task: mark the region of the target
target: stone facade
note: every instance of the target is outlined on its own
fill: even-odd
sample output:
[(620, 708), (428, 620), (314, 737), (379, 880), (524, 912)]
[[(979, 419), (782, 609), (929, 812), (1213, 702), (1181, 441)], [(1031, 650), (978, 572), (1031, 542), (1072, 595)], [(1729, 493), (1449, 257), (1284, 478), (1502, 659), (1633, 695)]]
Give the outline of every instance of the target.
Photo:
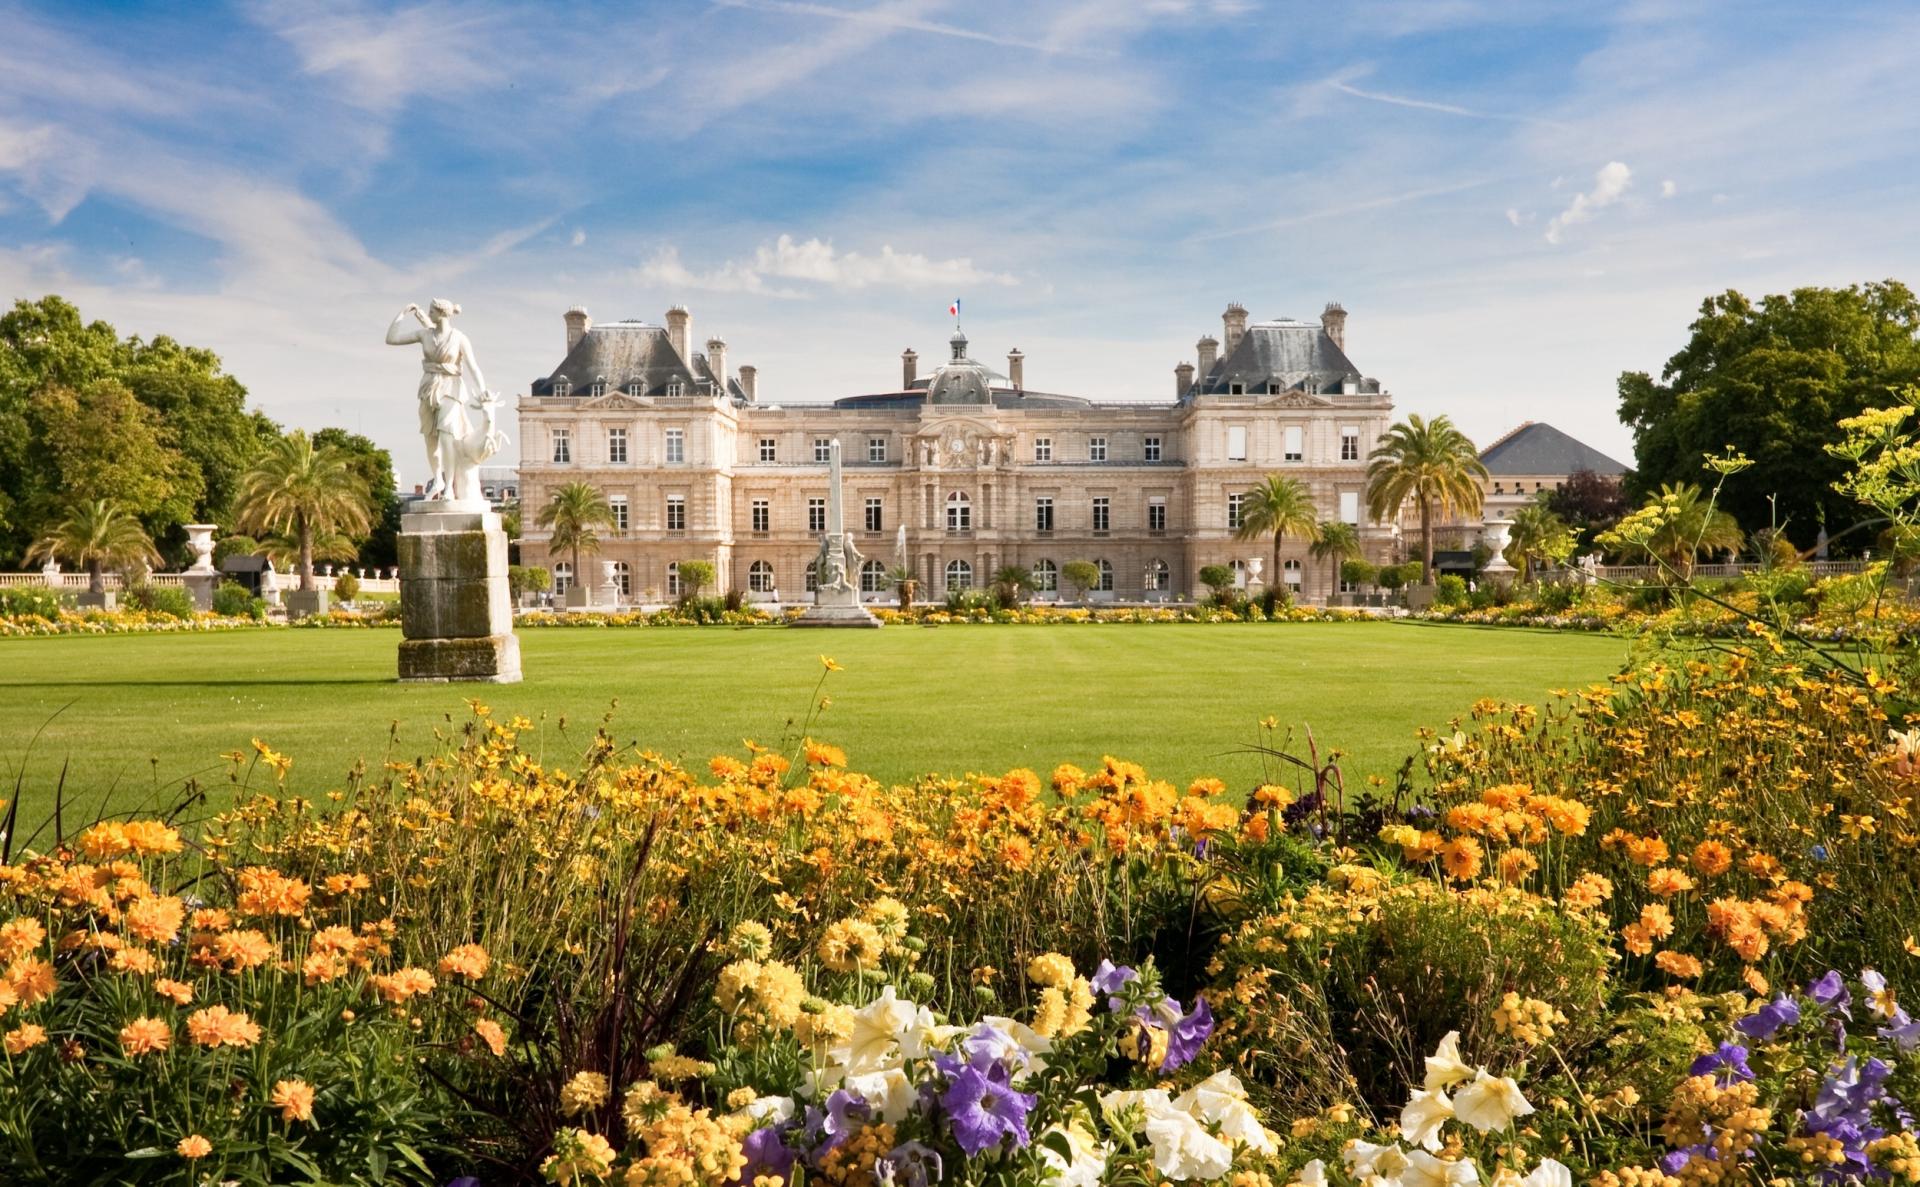
[[(860, 587), (867, 601), (891, 600), (900, 529), (924, 599), (960, 586), (984, 587), (1002, 565), (1033, 569), (1045, 587), (1069, 561), (1088, 560), (1104, 567), (1096, 601), (1191, 597), (1202, 566), (1271, 557), (1271, 542), (1233, 540), (1231, 501), (1273, 473), (1298, 478), (1310, 487), (1325, 519), (1364, 521), (1365, 460), (1391, 419), (1392, 399), (1376, 380), (1363, 377), (1344, 354), (1346, 312), (1332, 304), (1320, 320), (1250, 322), (1238, 304), (1223, 317), (1224, 337), (1200, 339), (1199, 366), (1180, 364), (1171, 402), (1101, 401), (1026, 388), (1027, 357), (1010, 350), (1005, 376), (971, 358), (966, 337), (956, 330), (942, 363), (922, 377), (915, 352), (903, 353), (900, 387), (825, 403), (768, 403), (752, 367), (728, 373), (721, 339), (690, 355), (691, 314), (676, 306), (663, 327), (628, 321), (594, 326), (579, 309), (567, 314), (567, 357), (519, 401), (524, 562), (554, 567), (557, 586), (574, 579), (565, 555), (550, 555), (535, 514), (564, 482), (588, 480), (613, 500), (624, 525), (606, 534), (601, 559), (615, 564), (628, 601), (661, 601), (678, 594), (677, 561), (706, 558), (718, 566), (720, 589), (740, 589), (756, 600), (803, 601), (824, 525), (830, 443), (838, 441), (845, 462), (846, 519), (867, 562)], [(1330, 566), (1309, 559), (1304, 541), (1283, 545), (1283, 575), (1313, 601), (1329, 594)], [(1368, 559), (1387, 560), (1398, 542), (1394, 526), (1361, 522)]]

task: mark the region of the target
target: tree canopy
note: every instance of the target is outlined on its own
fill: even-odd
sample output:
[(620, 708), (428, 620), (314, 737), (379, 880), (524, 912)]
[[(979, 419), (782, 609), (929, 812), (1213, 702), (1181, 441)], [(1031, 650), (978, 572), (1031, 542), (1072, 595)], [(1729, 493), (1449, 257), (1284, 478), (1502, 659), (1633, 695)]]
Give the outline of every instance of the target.
[[(1904, 284), (1891, 280), (1839, 289), (1809, 287), (1755, 301), (1733, 290), (1704, 300), (1687, 344), (1667, 361), (1657, 381), (1646, 372), (1626, 371), (1618, 381), (1621, 418), (1634, 432), (1636, 465), (1626, 493), (1637, 502), (1667, 486), (1681, 487), (1702, 481), (1702, 456), (1733, 446), (1756, 464), (1727, 481), (1720, 503), (1738, 522), (1760, 529), (1779, 517), (1789, 537), (1804, 549), (1813, 545), (1823, 524), (1835, 536), (1864, 521), (1860, 506), (1832, 488), (1847, 466), (1825, 449), (1842, 438), (1836, 422), (1895, 402), (1895, 391), (1920, 379), (1920, 300)], [(1852, 552), (1871, 545), (1870, 532), (1862, 530), (1840, 544)]]

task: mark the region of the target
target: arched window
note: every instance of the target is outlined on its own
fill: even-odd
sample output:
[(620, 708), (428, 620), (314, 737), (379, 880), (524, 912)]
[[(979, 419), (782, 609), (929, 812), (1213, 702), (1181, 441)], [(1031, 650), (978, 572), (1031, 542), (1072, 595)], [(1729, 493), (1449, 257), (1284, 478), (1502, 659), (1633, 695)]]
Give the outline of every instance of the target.
[(571, 564), (563, 561), (555, 565), (553, 571), (553, 586), (555, 594), (563, 594), (569, 589), (573, 582), (573, 574)]
[(947, 531), (952, 532), (963, 532), (971, 530), (971, 503), (969, 498), (964, 492), (956, 491), (949, 495), (946, 506), (947, 520)]
[(973, 583), (973, 572), (971, 564), (964, 560), (953, 560), (947, 565), (945, 571), (946, 589), (951, 590), (966, 590), (971, 588)]
[(619, 594), (622, 598), (630, 598), (632, 594), (631, 568), (628, 562), (617, 560), (614, 564), (614, 578)]
[(1145, 571), (1145, 588), (1150, 591), (1164, 592), (1170, 589), (1171, 579), (1170, 568), (1164, 560), (1155, 559), (1148, 562)]
[(1284, 562), (1283, 569), (1283, 581), (1297, 590), (1302, 583), (1303, 571), (1301, 562), (1297, 559), (1289, 559)]
[(1095, 588), (1099, 591), (1110, 592), (1114, 590), (1114, 570), (1112, 564), (1104, 559), (1100, 559), (1095, 562), (1099, 572), (1099, 577)]
[(807, 563), (804, 574), (804, 590), (808, 593), (813, 593), (817, 591), (818, 583), (817, 569), (818, 563), (816, 559)]
[(862, 593), (880, 593), (886, 591), (887, 583), (885, 564), (876, 559), (868, 559), (862, 563), (860, 578)]
[(1058, 567), (1051, 559), (1041, 559), (1034, 564), (1032, 571), (1034, 589), (1038, 592), (1058, 592)]
[(678, 562), (672, 562), (667, 565), (666, 572), (666, 593), (671, 598), (678, 598), (682, 593)]
[(774, 588), (774, 570), (770, 562), (760, 560), (752, 563), (749, 569), (749, 591), (759, 593), (771, 593)]

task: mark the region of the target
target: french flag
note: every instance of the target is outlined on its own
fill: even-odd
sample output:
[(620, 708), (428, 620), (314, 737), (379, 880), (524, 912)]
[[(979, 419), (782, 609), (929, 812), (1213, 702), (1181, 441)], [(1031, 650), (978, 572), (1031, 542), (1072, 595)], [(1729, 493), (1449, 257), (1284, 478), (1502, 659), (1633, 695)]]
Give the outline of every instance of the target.
[(956, 298), (951, 303), (948, 311), (950, 316), (957, 318), (960, 316), (961, 308), (961, 303), (960, 299)]

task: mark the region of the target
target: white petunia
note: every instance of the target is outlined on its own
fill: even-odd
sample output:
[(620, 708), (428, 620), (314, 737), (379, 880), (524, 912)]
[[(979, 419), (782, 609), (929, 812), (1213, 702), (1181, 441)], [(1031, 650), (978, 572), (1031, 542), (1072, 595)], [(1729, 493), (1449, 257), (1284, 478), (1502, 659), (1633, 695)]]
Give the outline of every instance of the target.
[(1408, 1142), (1436, 1152), (1443, 1146), (1438, 1133), (1446, 1121), (1455, 1115), (1455, 1107), (1443, 1091), (1419, 1089), (1413, 1091), (1400, 1116), (1401, 1136)]
[(1375, 1178), (1387, 1181), (1395, 1181), (1409, 1164), (1407, 1153), (1397, 1144), (1374, 1144), (1356, 1138), (1349, 1141), (1343, 1151), (1343, 1158), (1350, 1176), (1363, 1181)]
[(1399, 1187), (1468, 1187), (1479, 1182), (1477, 1167), (1469, 1160), (1444, 1160), (1421, 1150), (1414, 1150), (1408, 1154), (1408, 1165), (1399, 1178)]
[(1247, 1102), (1245, 1089), (1231, 1072), (1223, 1070), (1195, 1085), (1172, 1102), (1173, 1107), (1189, 1113), (1215, 1129), (1230, 1142), (1264, 1154), (1277, 1153), (1278, 1141), (1260, 1122), (1257, 1114)]
[(745, 1106), (745, 1113), (759, 1125), (774, 1124), (783, 1124), (791, 1119), (796, 1113), (796, 1107), (793, 1098), (789, 1096), (760, 1096)]
[[(1103, 1113), (1109, 1126), (1119, 1131), (1133, 1133), (1143, 1126), (1147, 1118), (1174, 1110), (1167, 1090), (1163, 1089), (1145, 1090), (1117, 1090), (1106, 1094), (1100, 1098)], [(1131, 1113), (1136, 1124), (1130, 1128), (1122, 1123), (1122, 1118)]]
[(1569, 1168), (1553, 1159), (1544, 1157), (1535, 1169), (1521, 1180), (1523, 1187), (1573, 1187), (1574, 1180)]
[(1431, 1092), (1438, 1092), (1473, 1077), (1476, 1069), (1462, 1061), (1459, 1052), (1459, 1031), (1450, 1031), (1440, 1042), (1434, 1054), (1425, 1058), (1426, 1074), (1424, 1088)]
[(1291, 1187), (1328, 1187), (1324, 1161), (1316, 1158), (1303, 1165), (1298, 1172)]
[[(1043, 1160), (1056, 1173), (1049, 1181), (1059, 1187), (1099, 1187), (1107, 1164), (1109, 1146), (1099, 1141), (1086, 1125), (1077, 1119), (1069, 1125), (1053, 1127), (1041, 1135), (1038, 1145)], [(1072, 1159), (1063, 1157), (1045, 1142), (1050, 1133), (1064, 1138), (1072, 1153)]]
[(1495, 1077), (1482, 1068), (1472, 1082), (1456, 1093), (1453, 1104), (1455, 1117), (1483, 1133), (1508, 1127), (1515, 1118), (1534, 1113), (1534, 1109), (1521, 1093), (1517, 1083), (1509, 1077)]
[(897, 998), (894, 986), (888, 985), (876, 999), (852, 1014), (853, 1025), (848, 1040), (829, 1048), (826, 1054), (829, 1060), (842, 1066), (850, 1073), (862, 1073), (898, 1065), (911, 1054), (905, 1048), (911, 1037), (915, 1037), (933, 1022), (930, 1012), (915, 1003)]
[(1145, 1127), (1146, 1135), (1153, 1152), (1153, 1165), (1164, 1176), (1175, 1181), (1220, 1179), (1232, 1168), (1233, 1148), (1208, 1132), (1201, 1122), (1189, 1113), (1169, 1108), (1163, 1111), (1150, 1112)]
[(881, 1122), (897, 1125), (909, 1116), (917, 1100), (917, 1090), (901, 1068), (893, 1067), (846, 1077), (840, 1087), (855, 1093), (872, 1106), (876, 1119)]

